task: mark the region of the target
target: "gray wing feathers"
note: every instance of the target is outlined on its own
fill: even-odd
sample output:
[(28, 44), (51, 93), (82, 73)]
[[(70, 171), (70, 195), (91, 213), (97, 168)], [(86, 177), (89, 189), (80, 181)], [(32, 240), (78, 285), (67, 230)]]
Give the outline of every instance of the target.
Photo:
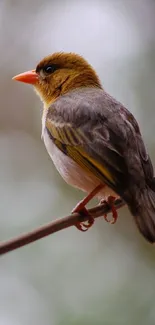
[(116, 173), (116, 178), (119, 185), (127, 186), (127, 183), (134, 183), (138, 186), (148, 180), (152, 178), (153, 172), (153, 168), (149, 157), (147, 153), (136, 121), (132, 114), (121, 104), (103, 90), (92, 88), (86, 88), (73, 91), (61, 97), (53, 103), (51, 108), (48, 113), (49, 117), (59, 123), (69, 123), (74, 129), (78, 129), (84, 134), (87, 139), (86, 144), (85, 141), (81, 143), (86, 151), (93, 156), (95, 155), (99, 161), (106, 163), (112, 173)]

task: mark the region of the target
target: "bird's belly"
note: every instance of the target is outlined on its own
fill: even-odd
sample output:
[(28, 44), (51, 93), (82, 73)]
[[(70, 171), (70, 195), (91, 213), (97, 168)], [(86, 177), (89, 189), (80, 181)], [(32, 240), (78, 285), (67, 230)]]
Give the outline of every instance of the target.
[[(100, 182), (93, 174), (89, 174), (84, 170), (75, 162), (69, 157), (59, 150), (50, 138), (46, 130), (46, 128), (43, 133), (43, 137), (45, 145), (46, 148), (56, 168), (60, 174), (67, 183), (84, 191), (90, 193), (98, 184), (99, 186)], [(113, 191), (109, 188), (106, 185), (103, 190), (96, 197), (101, 198), (110, 195), (114, 195)]]

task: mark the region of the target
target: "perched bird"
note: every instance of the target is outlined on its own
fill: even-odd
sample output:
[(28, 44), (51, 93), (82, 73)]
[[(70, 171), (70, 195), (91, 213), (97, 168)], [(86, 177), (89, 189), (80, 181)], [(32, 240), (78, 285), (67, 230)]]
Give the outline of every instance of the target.
[[(149, 156), (146, 151), (142, 138), (138, 124), (133, 115), (119, 102), (112, 97), (104, 90), (98, 77), (95, 71), (87, 61), (82, 57), (73, 53), (55, 53), (46, 57), (37, 65), (36, 69), (17, 75), (12, 79), (33, 85), (44, 104), (42, 120), (42, 135), (46, 148), (58, 171), (67, 183), (86, 192), (87, 196), (77, 205), (73, 211), (77, 211), (83, 213), (87, 213), (85, 205), (95, 196), (101, 199), (108, 197), (108, 201), (112, 208), (114, 220), (116, 222), (117, 214), (113, 204), (115, 197), (121, 197), (128, 206), (133, 216), (140, 231), (147, 240), (152, 243), (155, 242), (155, 180), (153, 172), (153, 167)], [(81, 230), (87, 230), (93, 223), (93, 218), (89, 215), (89, 223), (75, 225)]]

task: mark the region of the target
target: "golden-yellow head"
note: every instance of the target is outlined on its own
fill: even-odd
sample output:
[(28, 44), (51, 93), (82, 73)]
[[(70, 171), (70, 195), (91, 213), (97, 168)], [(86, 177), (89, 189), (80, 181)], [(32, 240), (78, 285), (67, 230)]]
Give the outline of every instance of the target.
[(13, 79), (16, 80), (34, 85), (35, 89), (43, 101), (47, 106), (54, 100), (61, 95), (69, 91), (79, 87), (97, 87), (102, 88), (100, 81), (95, 71), (85, 59), (79, 55), (72, 53), (63, 53), (55, 53), (46, 57), (37, 65), (36, 69), (21, 74), (14, 77)]

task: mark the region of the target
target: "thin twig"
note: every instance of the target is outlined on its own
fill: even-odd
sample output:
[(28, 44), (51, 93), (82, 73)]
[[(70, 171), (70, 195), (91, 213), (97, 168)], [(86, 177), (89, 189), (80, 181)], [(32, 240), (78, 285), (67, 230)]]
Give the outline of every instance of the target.
[[(0, 244), (0, 255), (2, 255), (12, 251), (20, 247), (21, 247), (38, 240), (42, 238), (51, 234), (72, 226), (79, 222), (87, 221), (88, 220), (88, 216), (82, 216), (78, 213), (75, 213), (68, 216), (58, 219), (40, 227), (29, 232), (7, 241)], [(102, 204), (97, 206), (91, 209), (88, 209), (89, 214), (90, 214), (95, 218), (101, 217), (105, 214), (109, 213), (111, 210), (108, 204), (104, 203)], [(115, 201), (115, 205), (116, 209), (118, 209), (122, 207), (125, 203), (120, 199), (116, 199)]]

